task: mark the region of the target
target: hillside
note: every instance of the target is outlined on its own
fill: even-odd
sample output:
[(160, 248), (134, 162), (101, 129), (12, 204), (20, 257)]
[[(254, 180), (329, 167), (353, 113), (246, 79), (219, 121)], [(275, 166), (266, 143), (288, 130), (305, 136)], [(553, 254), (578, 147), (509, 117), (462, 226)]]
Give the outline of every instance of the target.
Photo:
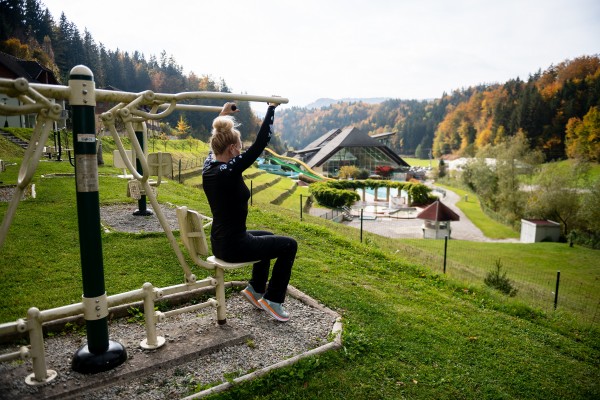
[[(278, 116), (275, 125), (283, 140), (296, 149), (300, 149), (329, 130), (353, 125), (371, 134), (386, 132), (397, 132), (390, 146), (400, 154), (415, 154), (418, 147), (422, 147), (425, 155), (432, 149), (434, 157), (451, 156), (473, 156), (479, 150), (489, 145), (494, 145), (523, 131), (528, 139), (532, 148), (542, 150), (548, 160), (576, 157), (598, 162), (600, 154), (588, 132), (598, 128), (598, 118), (593, 116), (600, 103), (600, 58), (596, 55), (562, 61), (545, 69), (531, 73), (527, 80), (516, 77), (508, 82), (460, 89), (436, 99), (419, 101), (415, 100), (391, 99), (375, 104), (346, 102), (329, 104), (322, 108), (295, 108), (284, 110)], [(593, 148), (586, 152), (580, 149), (588, 149), (588, 140)]]
[[(250, 210), (248, 225), (250, 229), (267, 229), (297, 238), (300, 249), (290, 283), (344, 316), (343, 350), (315, 357), (247, 384), (241, 385), (215, 398), (318, 399), (399, 398), (446, 399), (517, 398), (540, 399), (556, 398), (587, 399), (600, 397), (600, 337), (596, 326), (578, 323), (563, 312), (542, 311), (488, 289), (481, 284), (467, 284), (436, 272), (434, 258), (415, 259), (416, 251), (409, 254), (405, 242), (366, 233), (361, 243), (355, 229), (306, 215), (301, 222), (297, 210), (273, 205), (257, 196)], [(33, 305), (43, 309), (80, 301), (81, 291), (76, 214), (73, 209), (76, 188), (68, 162), (41, 162), (34, 179), (37, 195), (20, 204), (7, 241), (0, 251), (0, 308), (3, 322), (25, 316), (27, 308)], [(140, 288), (146, 280), (158, 286), (181, 283), (181, 270), (163, 234), (102, 232), (107, 292), (111, 294)], [(159, 187), (159, 200), (163, 206), (183, 204), (207, 214), (208, 208), (203, 191), (190, 186), (170, 182)], [(134, 201), (126, 197), (124, 180), (116, 177), (119, 172), (108, 163), (100, 169), (100, 200), (102, 204), (129, 203), (135, 208)], [(465, 252), (501, 256), (505, 247), (518, 253), (520, 245), (469, 247)], [(569, 258), (576, 265), (594, 254), (589, 250), (574, 247)], [(541, 243), (537, 254), (568, 249), (566, 245)], [(12, 165), (1, 176), (6, 183), (16, 182), (18, 169)], [(198, 390), (192, 374), (189, 387), (181, 387), (178, 398)], [(226, 274), (228, 280), (248, 279), (247, 269)], [(8, 206), (0, 201), (0, 218)], [(529, 268), (537, 265), (534, 257)]]
[[(396, 131), (390, 146), (399, 154), (427, 157), (430, 152), (436, 157), (472, 156), (489, 146), (494, 146), (522, 132), (527, 138), (532, 149), (542, 150), (548, 161), (575, 158), (600, 161), (600, 149), (594, 133), (600, 124), (598, 116), (600, 104), (600, 57), (592, 54), (565, 60), (556, 60), (556, 65), (540, 66), (538, 71), (531, 71), (528, 77), (515, 77), (504, 83), (486, 84), (457, 89), (438, 98), (426, 100), (368, 98), (320, 99), (304, 108), (295, 107), (279, 112), (275, 122), (276, 135), (273, 140), (279, 152), (283, 153), (286, 148), (299, 149), (330, 130), (352, 125), (371, 134)], [(210, 77), (192, 72), (184, 76), (182, 66), (164, 50), (158, 55), (150, 55), (148, 60), (136, 50), (131, 53), (108, 49), (97, 43), (90, 32), (81, 33), (63, 14), (59, 21), (54, 21), (40, 0), (0, 2), (0, 51), (27, 60), (37, 61), (52, 71), (64, 82), (70, 69), (76, 64), (83, 64), (93, 69), (97, 86), (135, 92), (146, 90), (171, 93), (193, 90), (220, 92), (231, 92), (225, 80), (216, 81)], [(193, 138), (206, 140), (211, 128), (211, 117), (204, 113), (184, 113), (176, 112), (166, 118), (161, 127), (167, 135), (183, 117)], [(241, 103), (238, 119), (249, 132), (255, 132), (260, 122), (246, 103)], [(222, 105), (208, 99), (203, 105)]]

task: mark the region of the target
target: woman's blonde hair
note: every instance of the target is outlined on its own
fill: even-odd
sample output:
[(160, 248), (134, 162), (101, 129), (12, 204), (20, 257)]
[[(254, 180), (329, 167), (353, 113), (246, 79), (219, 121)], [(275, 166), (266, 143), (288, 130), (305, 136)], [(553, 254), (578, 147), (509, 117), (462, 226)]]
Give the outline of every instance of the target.
[(213, 127), (209, 143), (214, 154), (219, 155), (223, 153), (229, 145), (238, 143), (241, 139), (240, 132), (236, 129), (239, 125), (232, 116), (219, 116), (213, 120), (212, 128)]

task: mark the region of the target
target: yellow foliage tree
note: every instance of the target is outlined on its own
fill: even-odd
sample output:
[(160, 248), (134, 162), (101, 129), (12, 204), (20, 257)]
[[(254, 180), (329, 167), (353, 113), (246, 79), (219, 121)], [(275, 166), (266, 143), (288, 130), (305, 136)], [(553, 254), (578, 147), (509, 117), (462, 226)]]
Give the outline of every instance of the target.
[(174, 133), (180, 138), (182, 138), (187, 137), (190, 132), (191, 128), (187, 123), (183, 115), (180, 115), (180, 118), (176, 126), (175, 131)]
[(590, 161), (600, 161), (600, 112), (597, 107), (592, 107), (582, 120), (578, 118), (571, 118), (568, 122), (566, 128), (566, 149), (567, 155), (571, 158), (578, 158)]
[(342, 179), (354, 178), (358, 177), (360, 171), (359, 170), (356, 166), (342, 166), (339, 171), (339, 177)]

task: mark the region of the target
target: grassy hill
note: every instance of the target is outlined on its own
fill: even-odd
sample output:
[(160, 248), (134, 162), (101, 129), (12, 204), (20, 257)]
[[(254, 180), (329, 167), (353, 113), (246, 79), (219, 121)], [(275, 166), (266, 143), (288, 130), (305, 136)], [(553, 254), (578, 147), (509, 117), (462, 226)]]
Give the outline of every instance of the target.
[[(215, 397), (221, 399), (247, 398), (252, 399), (393, 399), (408, 398), (431, 399), (585, 399), (600, 398), (600, 333), (597, 325), (583, 324), (566, 313), (541, 310), (487, 288), (482, 284), (470, 283), (440, 274), (438, 259), (409, 255), (405, 240), (385, 238), (365, 232), (362, 244), (355, 229), (306, 215), (301, 222), (298, 210), (299, 196), (305, 188), (298, 188), (279, 205), (271, 204), (291, 183), (273, 183), (274, 176), (264, 176), (258, 171), (249, 171), (254, 186), (269, 184), (254, 197), (248, 220), (248, 229), (267, 229), (297, 238), (299, 251), (290, 283), (344, 316), (343, 350), (311, 358)], [(74, 177), (64, 174), (74, 171), (68, 162), (42, 161), (34, 177), (37, 197), (21, 201), (5, 244), (0, 250), (0, 323), (25, 317), (27, 308), (34, 306), (44, 309), (81, 301), (81, 287)], [(146, 280), (161, 287), (182, 282), (182, 272), (166, 238), (160, 233), (133, 234), (113, 232), (102, 235), (106, 286), (109, 295), (140, 288)], [(543, 243), (533, 249), (514, 244), (466, 243), (462, 253), (477, 252), (522, 259), (526, 269), (536, 267), (536, 254), (556, 252), (558, 244)], [(170, 182), (159, 188), (159, 203), (185, 205), (202, 212), (210, 212), (202, 189)], [(100, 167), (100, 199), (103, 204), (121, 202), (136, 203), (125, 196), (125, 181), (116, 177), (120, 171), (112, 167), (107, 156), (105, 166)], [(568, 255), (573, 270), (586, 266), (590, 268), (598, 256), (585, 249), (573, 248)], [(15, 183), (19, 166), (11, 166), (0, 177), (6, 183)], [(248, 268), (227, 274), (228, 279), (246, 280), (250, 272)], [(4, 216), (8, 204), (0, 202), (0, 219)], [(600, 285), (597, 280), (590, 283), (597, 294)], [(8, 159), (19, 163), (18, 155)]]

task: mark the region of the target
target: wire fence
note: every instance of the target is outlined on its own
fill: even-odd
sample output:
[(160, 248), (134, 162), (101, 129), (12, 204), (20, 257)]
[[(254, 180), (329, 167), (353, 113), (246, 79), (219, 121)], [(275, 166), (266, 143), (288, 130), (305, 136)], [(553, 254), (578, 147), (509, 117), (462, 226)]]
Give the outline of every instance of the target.
[[(505, 276), (515, 290), (515, 295), (500, 297), (501, 301), (515, 299), (544, 312), (556, 312), (591, 326), (600, 327), (600, 272), (598, 268), (600, 258), (592, 254), (589, 265), (564, 265), (562, 272), (560, 262), (551, 259), (538, 248), (525, 252), (511, 244), (505, 248), (503, 243), (492, 243), (473, 245), (472, 242), (460, 240), (436, 240), (420, 239), (402, 239), (398, 245), (398, 253), (411, 262), (428, 267), (434, 272), (443, 274), (466, 285), (482, 285), (488, 275), (493, 273), (499, 263), (501, 267), (500, 274)], [(341, 214), (343, 210), (332, 210), (320, 216), (331, 220), (337, 215)], [(411, 211), (405, 215), (394, 215), (387, 218), (411, 218)], [(564, 264), (569, 264), (569, 260), (563, 261)], [(362, 222), (360, 240), (362, 241)], [(554, 263), (556, 268), (548, 267)]]
[(552, 271), (546, 267), (532, 268), (536, 254), (531, 254), (530, 259), (519, 261), (517, 258), (520, 253), (510, 254), (503, 258), (503, 251), (490, 251), (488, 247), (481, 247), (481, 250), (474, 250), (474, 246), (467, 244), (463, 241), (443, 240), (405, 239), (398, 250), (404, 258), (428, 267), (435, 272), (441, 273), (466, 284), (483, 284), (487, 276), (495, 272), (498, 262), (501, 266), (501, 274), (506, 273), (506, 277), (517, 292), (514, 296), (503, 296), (505, 300), (514, 298), (542, 311), (566, 313), (582, 323), (598, 327), (600, 323), (600, 275), (593, 268), (577, 269), (570, 267), (562, 271), (558, 268)]

